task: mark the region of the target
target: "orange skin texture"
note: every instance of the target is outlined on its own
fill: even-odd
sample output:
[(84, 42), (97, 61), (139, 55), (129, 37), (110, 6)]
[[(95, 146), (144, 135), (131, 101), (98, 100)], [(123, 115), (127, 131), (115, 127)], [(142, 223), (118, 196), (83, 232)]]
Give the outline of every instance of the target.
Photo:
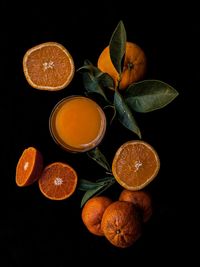
[(124, 189), (121, 193), (119, 197), (119, 200), (122, 201), (126, 201), (131, 203), (135, 205), (139, 211), (141, 215), (142, 219), (143, 222), (145, 223), (149, 220), (152, 215), (152, 201), (150, 196), (147, 192), (141, 191), (132, 191)]
[(112, 63), (110, 56), (109, 46), (108, 46), (103, 50), (98, 59), (97, 66), (102, 72), (105, 72), (109, 74), (113, 79), (115, 83), (115, 90), (119, 85), (119, 89), (123, 90), (127, 88), (129, 85), (133, 83), (141, 80), (144, 76), (146, 72), (146, 68), (147, 62), (145, 54), (143, 50), (136, 44), (131, 42), (127, 42), (126, 44), (126, 48), (123, 66), (123, 69), (121, 75), (121, 80), (119, 74), (116, 70)]
[(88, 200), (84, 206), (82, 210), (82, 215), (81, 213), (83, 223), (89, 231), (90, 232), (95, 235), (100, 236), (104, 236), (104, 234), (101, 228), (101, 223), (102, 217), (106, 209), (113, 201), (109, 198), (105, 196), (97, 196)]
[(137, 210), (133, 204), (129, 202), (120, 201), (116, 201), (109, 205), (108, 207), (105, 211), (103, 215), (101, 226), (105, 236), (110, 243), (117, 247), (124, 248), (129, 247), (134, 244), (137, 239), (141, 236), (141, 223)]

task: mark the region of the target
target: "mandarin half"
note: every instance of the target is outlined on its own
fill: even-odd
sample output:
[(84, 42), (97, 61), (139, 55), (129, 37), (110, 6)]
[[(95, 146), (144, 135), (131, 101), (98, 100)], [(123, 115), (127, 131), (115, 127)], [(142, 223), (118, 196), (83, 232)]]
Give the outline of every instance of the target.
[(16, 170), (16, 174), (15, 181), (16, 179), (16, 184), (21, 187), (27, 186), (32, 184), (37, 180), (39, 179), (42, 173), (43, 169), (43, 157), (41, 153), (37, 148), (33, 147), (29, 147), (25, 149), (24, 150), (19, 159), (17, 165)]

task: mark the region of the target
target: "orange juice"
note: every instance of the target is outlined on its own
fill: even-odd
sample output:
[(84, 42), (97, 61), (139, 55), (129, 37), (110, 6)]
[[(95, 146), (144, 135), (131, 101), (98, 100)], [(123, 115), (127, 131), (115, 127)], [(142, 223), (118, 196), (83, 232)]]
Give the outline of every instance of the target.
[(69, 151), (76, 152), (84, 152), (89, 150), (93, 148), (99, 144), (103, 137), (105, 133), (106, 127), (106, 118), (104, 113), (100, 106), (94, 101), (86, 97), (80, 96), (71, 96), (61, 100), (54, 108), (51, 114), (50, 119), (50, 130), (53, 137), (55, 141), (59, 144), (65, 149)]

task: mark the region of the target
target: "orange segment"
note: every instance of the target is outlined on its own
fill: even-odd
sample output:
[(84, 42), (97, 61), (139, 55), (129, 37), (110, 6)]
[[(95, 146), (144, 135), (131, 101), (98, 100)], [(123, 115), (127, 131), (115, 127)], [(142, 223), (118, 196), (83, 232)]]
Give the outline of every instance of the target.
[(70, 166), (67, 164), (59, 162), (55, 162), (47, 166), (44, 170), (39, 181), (39, 187), (42, 193), (48, 198), (54, 200), (63, 200), (67, 198), (72, 195), (76, 188), (77, 184), (77, 174), (75, 170)]
[(30, 148), (25, 149), (19, 159), (17, 164), (16, 171), (16, 184), (21, 187), (29, 185), (33, 183), (38, 179), (39, 179), (42, 172), (43, 166), (43, 159), (42, 155), (37, 149), (33, 147), (28, 147)]
[(66, 87), (71, 81), (74, 75), (75, 70), (73, 58), (67, 49), (62, 45), (58, 43), (54, 42), (47, 42), (36, 46), (28, 50), (25, 54), (23, 60), (23, 68), (25, 76), (29, 84), (33, 87), (37, 89), (53, 91), (60, 90)]
[(156, 176), (159, 170), (160, 166), (160, 161), (157, 153), (153, 147), (147, 143), (139, 140), (129, 141), (123, 144), (117, 151), (115, 155), (113, 160), (112, 167), (113, 175), (120, 185), (129, 190), (133, 190), (134, 191), (139, 190), (143, 188), (153, 180)]

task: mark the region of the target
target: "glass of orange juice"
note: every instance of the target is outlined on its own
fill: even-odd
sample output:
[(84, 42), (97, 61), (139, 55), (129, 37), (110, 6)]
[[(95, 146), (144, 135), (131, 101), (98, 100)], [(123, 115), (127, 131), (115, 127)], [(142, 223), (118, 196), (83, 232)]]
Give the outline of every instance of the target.
[(101, 107), (93, 100), (87, 97), (76, 95), (64, 98), (56, 104), (52, 111), (50, 116), (49, 123), (50, 132), (55, 142), (63, 148), (68, 151), (73, 152), (85, 152), (92, 149), (98, 145), (102, 140), (105, 134), (106, 128), (106, 117)]

